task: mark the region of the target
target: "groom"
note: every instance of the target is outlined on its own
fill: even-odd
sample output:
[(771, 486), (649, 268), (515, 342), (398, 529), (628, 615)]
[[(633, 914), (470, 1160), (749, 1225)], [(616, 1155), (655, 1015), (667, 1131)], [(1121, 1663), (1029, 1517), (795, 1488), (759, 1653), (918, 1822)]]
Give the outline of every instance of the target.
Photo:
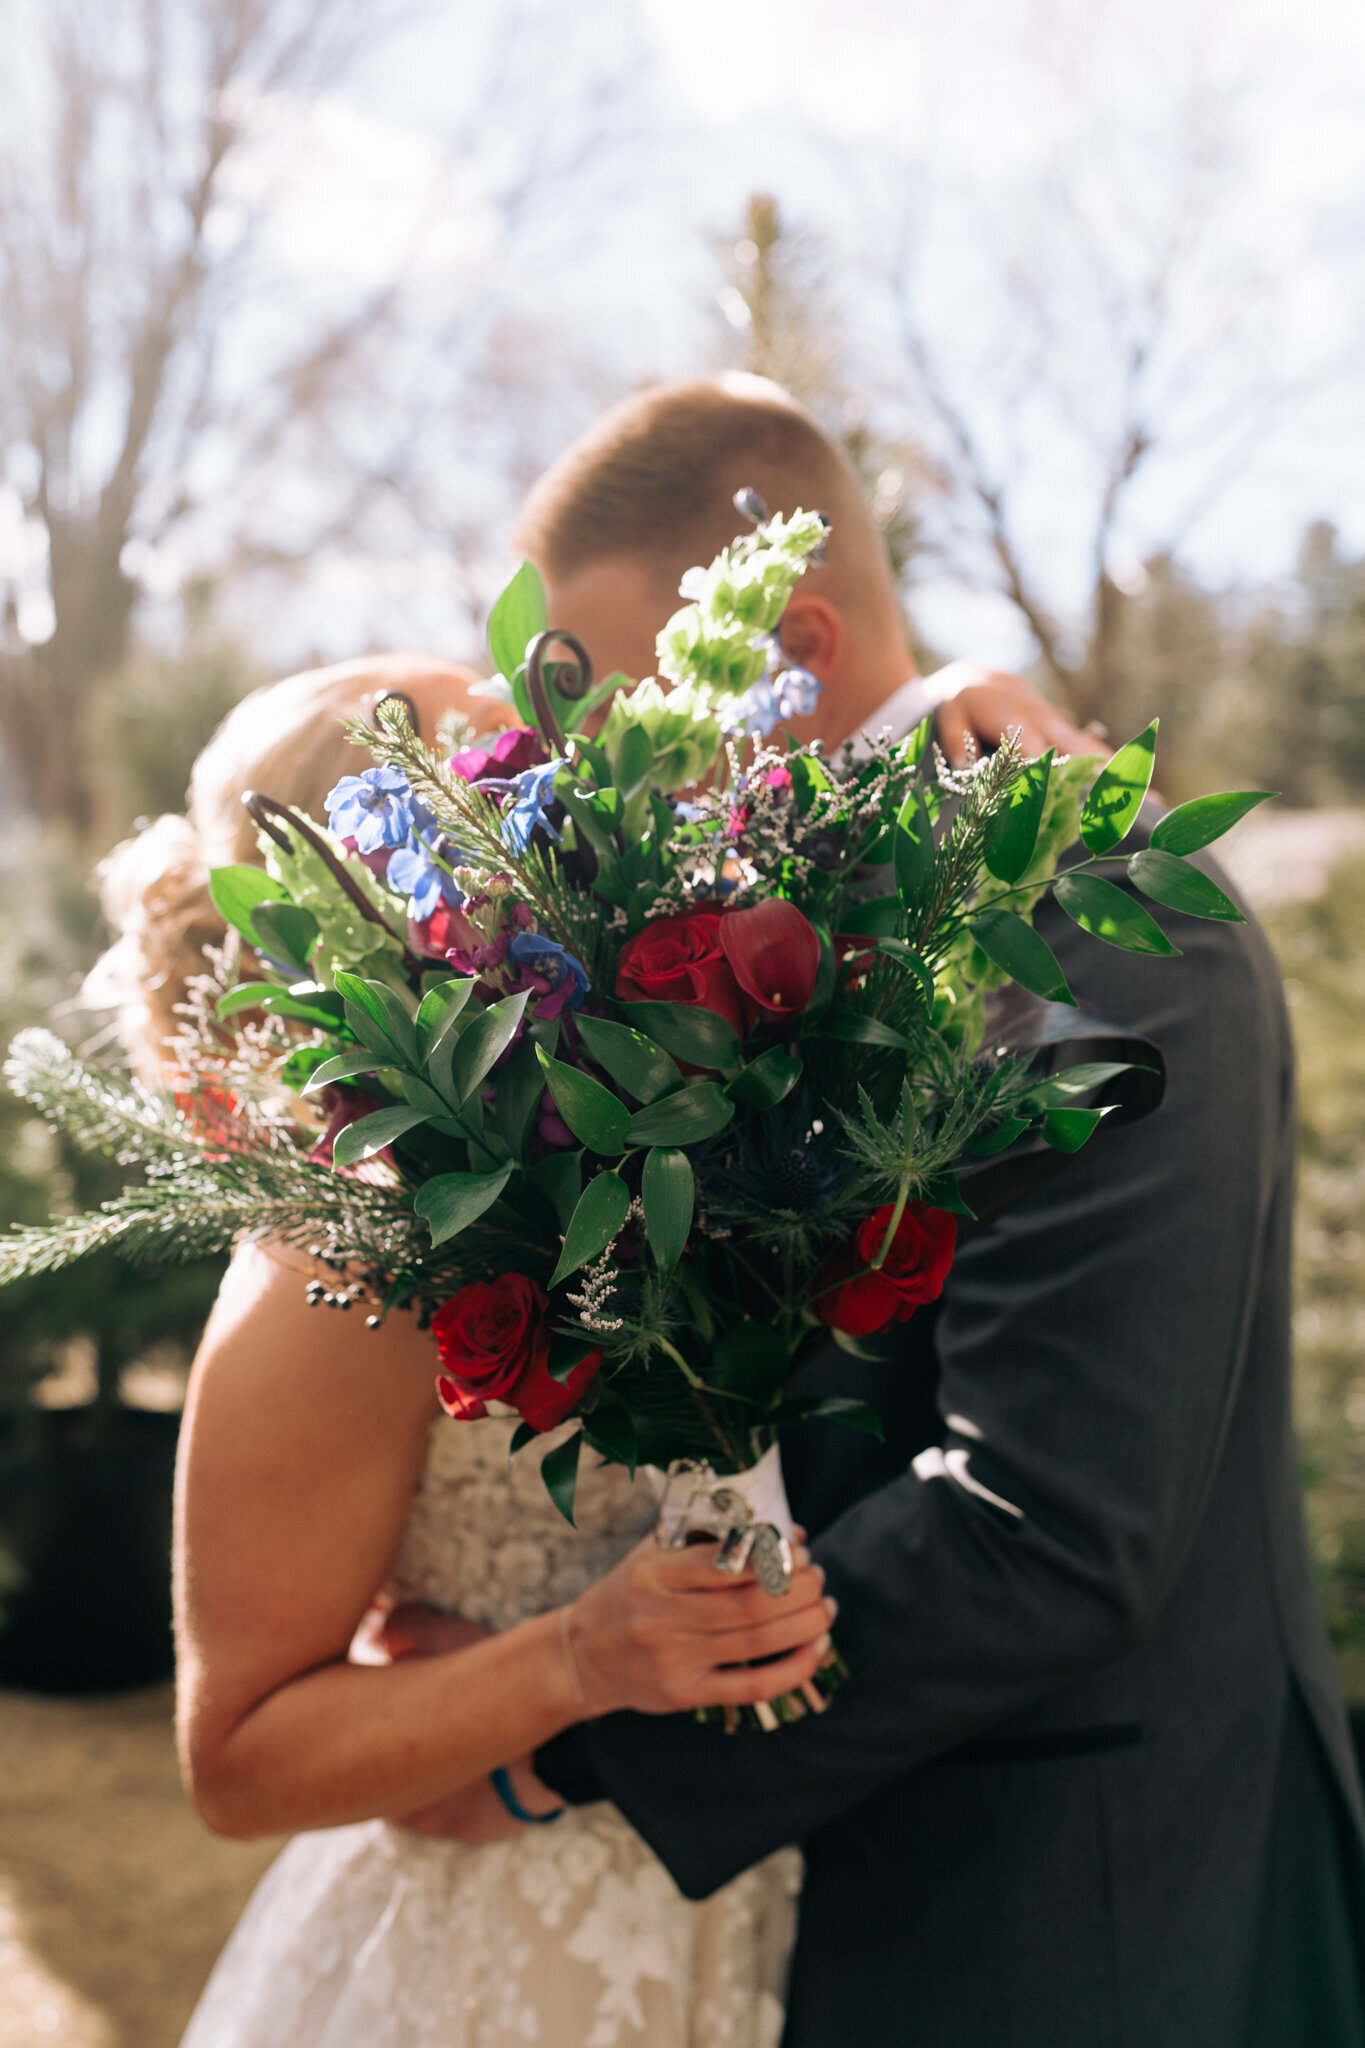
[[(920, 1312), (874, 1363), (831, 1349), (807, 1369), (806, 1386), (873, 1400), (886, 1422), (884, 1445), (819, 1423), (783, 1438), (791, 1498), (840, 1606), (837, 1637), (854, 1675), (829, 1712), (771, 1735), (729, 1738), (687, 1721), (618, 1715), (568, 1731), (533, 1760), (546, 1803), (611, 1798), (692, 1896), (703, 1896), (786, 1841), (801, 1840), (807, 1863), (786, 2048), (1362, 2048), (1365, 2038), (1365, 1819), (1305, 1544), (1289, 1409), (1289, 1258), (1294, 1138), (1291, 1056), (1275, 966), (1258, 928), (1161, 916), (1182, 955), (1155, 961), (1085, 940), (1049, 900), (1037, 920), (1083, 1004), (1161, 1047), (1169, 1077), (1164, 1107), (1142, 1122), (1104, 1132), (1059, 1175), (963, 1243), (939, 1305)], [(527, 500), (520, 538), (549, 583), (551, 618), (591, 647), (599, 672), (647, 673), (681, 573), (733, 536), (732, 492), (751, 485), (774, 510), (816, 505), (834, 520), (828, 562), (800, 584), (782, 624), (785, 651), (825, 684), (805, 736), (910, 727), (923, 711), (883, 549), (851, 470), (816, 425), (774, 386), (735, 379), (660, 388), (620, 406), (560, 459)], [(965, 724), (997, 740), (995, 685), (982, 676), (940, 719), (956, 748)], [(1040, 702), (1029, 745), (1054, 743)]]

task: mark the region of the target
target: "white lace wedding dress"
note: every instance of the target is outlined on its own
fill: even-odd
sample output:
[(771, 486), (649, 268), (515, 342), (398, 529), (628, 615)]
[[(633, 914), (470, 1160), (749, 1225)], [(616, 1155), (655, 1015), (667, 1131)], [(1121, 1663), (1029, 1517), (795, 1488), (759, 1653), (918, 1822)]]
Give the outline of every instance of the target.
[[(782, 1851), (698, 1905), (684, 1899), (659, 1861), (613, 1806), (604, 1803), (569, 1811), (556, 1822), (480, 1847), (427, 1840), (378, 1820), (298, 1836), (266, 1874), (217, 1965), (181, 2048), (622, 2048), (776, 2048), (801, 1869), (796, 1850)], [(393, 1567), (392, 1591), (500, 1628), (562, 1603), (593, 1583), (652, 1525), (655, 1503), (647, 1483), (583, 1459), (574, 1530), (556, 1513), (538, 1473), (537, 1454), (560, 1437), (521, 1453), (509, 1473), (507, 1451), (514, 1422), (492, 1416), (470, 1423), (439, 1422)]]

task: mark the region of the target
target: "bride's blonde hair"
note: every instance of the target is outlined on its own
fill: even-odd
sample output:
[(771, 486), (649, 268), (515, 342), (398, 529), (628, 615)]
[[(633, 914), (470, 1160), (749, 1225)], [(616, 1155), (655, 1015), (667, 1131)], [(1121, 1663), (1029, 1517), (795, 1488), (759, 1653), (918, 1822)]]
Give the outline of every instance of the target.
[(189, 977), (204, 972), (203, 947), (221, 942), (226, 929), (208, 894), (209, 869), (227, 864), (261, 862), (256, 829), (240, 799), (251, 788), (325, 820), (325, 796), (343, 774), (358, 772), (366, 763), (342, 729), (345, 718), (367, 714), (377, 695), (389, 689), (413, 696), (428, 741), (443, 708), (465, 710), (474, 671), (424, 655), (370, 656), (299, 674), (251, 692), (231, 711), (199, 755), (192, 770), (185, 814), (163, 815), (114, 848), (97, 869), (101, 906), (116, 938), (87, 977), (82, 999), (91, 1007), (117, 1010), (119, 1035), (136, 1069), (151, 1081), (157, 1077)]

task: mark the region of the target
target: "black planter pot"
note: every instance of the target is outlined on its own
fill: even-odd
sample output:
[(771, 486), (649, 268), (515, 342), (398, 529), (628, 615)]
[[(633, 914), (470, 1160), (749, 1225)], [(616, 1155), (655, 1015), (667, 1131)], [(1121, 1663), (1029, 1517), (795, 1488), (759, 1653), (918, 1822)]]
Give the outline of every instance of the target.
[(178, 1416), (119, 1408), (58, 1411), (32, 1418), (20, 1442), (0, 1448), (0, 1541), (21, 1569), (23, 1583), (6, 1601), (0, 1632), (0, 1684), (41, 1693), (71, 1695), (115, 1692), (163, 1680), (173, 1669), (170, 1585), (171, 1505)]

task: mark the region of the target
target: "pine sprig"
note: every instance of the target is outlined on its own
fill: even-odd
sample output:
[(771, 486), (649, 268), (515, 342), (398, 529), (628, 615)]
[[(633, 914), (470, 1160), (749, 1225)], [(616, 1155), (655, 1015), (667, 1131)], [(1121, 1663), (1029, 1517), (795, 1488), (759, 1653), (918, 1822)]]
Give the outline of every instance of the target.
[(79, 1149), (111, 1154), (120, 1164), (156, 1165), (187, 1155), (215, 1150), (223, 1144), (222, 1134), (196, 1128), (170, 1096), (157, 1094), (138, 1081), (86, 1066), (51, 1032), (32, 1026), (15, 1036), (2, 1072), (10, 1087), (52, 1123), (60, 1123)]

